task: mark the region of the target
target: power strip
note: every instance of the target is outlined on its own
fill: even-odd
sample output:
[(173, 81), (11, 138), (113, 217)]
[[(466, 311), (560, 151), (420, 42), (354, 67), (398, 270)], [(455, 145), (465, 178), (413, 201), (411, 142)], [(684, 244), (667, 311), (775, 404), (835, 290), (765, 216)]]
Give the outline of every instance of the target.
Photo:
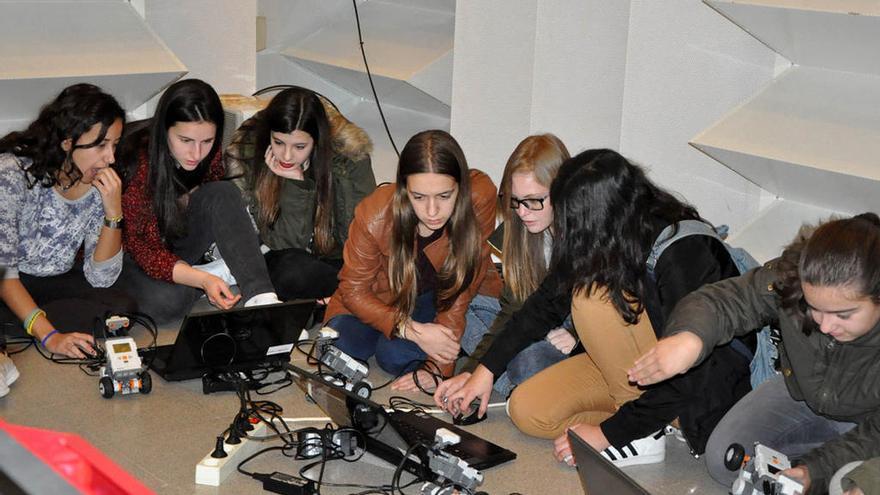
[[(195, 476), (195, 484), (219, 486), (229, 474), (236, 470), (237, 465), (243, 460), (265, 446), (263, 442), (242, 438), (240, 444), (229, 444), (224, 442), (223, 446), (228, 456), (221, 458), (215, 458), (211, 456), (213, 449), (196, 465)], [(266, 424), (261, 422), (248, 434), (254, 437), (265, 437), (267, 428)]]

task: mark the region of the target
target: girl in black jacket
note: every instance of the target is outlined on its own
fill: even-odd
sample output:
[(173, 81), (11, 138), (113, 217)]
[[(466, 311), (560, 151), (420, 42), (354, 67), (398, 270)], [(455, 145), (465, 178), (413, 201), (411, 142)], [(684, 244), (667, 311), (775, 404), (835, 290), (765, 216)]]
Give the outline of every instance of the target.
[(509, 404), (510, 415), (520, 429), (534, 436), (556, 439), (556, 457), (563, 462), (572, 462), (565, 430), (572, 429), (619, 466), (663, 461), (665, 453), (664, 425), (680, 417), (683, 432), (695, 454), (701, 453), (712, 428), (723, 415), (749, 388), (749, 360), (728, 346), (717, 349), (706, 364), (661, 386), (640, 390), (627, 382), (626, 371), (637, 357), (661, 335), (665, 319), (680, 298), (704, 284), (739, 274), (721, 241), (704, 235), (688, 236), (674, 242), (661, 255), (650, 277), (645, 262), (661, 230), (682, 220), (700, 220), (696, 211), (649, 181), (642, 170), (612, 150), (589, 150), (565, 162), (553, 183), (550, 196), (556, 213), (554, 226), (559, 238), (553, 247), (550, 274), (505, 327), (504, 338), (496, 340), (466, 384), (454, 381), (438, 389), (435, 400), (454, 413), (479, 396), (485, 409), (493, 379), (516, 353), (558, 324), (570, 312), (588, 355), (572, 357), (536, 375), (514, 391)]

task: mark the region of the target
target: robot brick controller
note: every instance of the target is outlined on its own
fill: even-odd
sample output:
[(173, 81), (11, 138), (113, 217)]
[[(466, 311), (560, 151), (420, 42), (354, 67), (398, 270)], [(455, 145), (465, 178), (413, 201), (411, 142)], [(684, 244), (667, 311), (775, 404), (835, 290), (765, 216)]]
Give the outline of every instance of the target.
[(333, 328), (323, 327), (320, 332), (317, 341), (319, 361), (333, 371), (333, 376), (329, 375), (324, 376), (329, 381), (333, 381), (336, 385), (341, 386), (363, 398), (369, 398), (372, 393), (372, 386), (366, 378), (369, 372), (368, 367), (332, 345), (338, 337), (338, 333)]
[(728, 470), (735, 471), (739, 470), (738, 476), (731, 486), (730, 495), (802, 495), (804, 486), (794, 480), (779, 473), (791, 467), (789, 460), (786, 456), (766, 446), (756, 443), (754, 456), (747, 456), (742, 445), (734, 443), (726, 450), (724, 462)]
[(109, 399), (117, 393), (125, 395), (136, 393), (148, 394), (151, 390), (151, 376), (145, 368), (137, 351), (137, 345), (132, 337), (116, 337), (106, 339), (104, 343), (106, 362), (100, 369), (99, 390), (102, 396)]

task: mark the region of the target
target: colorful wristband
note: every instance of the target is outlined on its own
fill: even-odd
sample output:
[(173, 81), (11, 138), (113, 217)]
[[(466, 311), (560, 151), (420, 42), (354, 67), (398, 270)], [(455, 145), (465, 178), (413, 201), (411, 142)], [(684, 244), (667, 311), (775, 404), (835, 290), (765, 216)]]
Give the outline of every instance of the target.
[(51, 331), (43, 337), (41, 341), (41, 344), (45, 349), (47, 340), (55, 334), (58, 333), (58, 329), (54, 329)]
[(27, 335), (33, 336), (33, 326), (35, 322), (41, 315), (46, 317), (46, 312), (38, 307), (33, 310), (23, 321), (23, 326), (26, 331)]

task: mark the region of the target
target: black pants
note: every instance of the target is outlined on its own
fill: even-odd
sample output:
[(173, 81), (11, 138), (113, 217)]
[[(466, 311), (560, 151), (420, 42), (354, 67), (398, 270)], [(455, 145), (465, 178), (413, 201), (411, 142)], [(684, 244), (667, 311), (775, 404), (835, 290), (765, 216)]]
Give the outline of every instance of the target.
[(272, 282), (280, 299), (285, 301), (295, 299), (311, 299), (328, 297), (334, 293), (338, 284), (337, 276), (342, 264), (342, 259), (321, 259), (304, 250), (293, 248), (274, 251), (270, 251), (265, 254), (265, 259)]
[[(96, 288), (91, 286), (85, 278), (82, 267), (82, 262), (78, 262), (69, 272), (56, 276), (42, 277), (19, 273), (19, 279), (39, 307), (45, 311), (50, 322), (62, 333), (77, 332), (93, 334), (93, 330), (102, 328), (102, 321), (108, 313), (131, 313), (139, 310), (135, 299), (123, 291), (116, 288)], [(0, 319), (5, 327), (1, 333), (13, 336), (21, 336), (25, 335), (22, 323), (6, 304), (0, 302)]]
[[(240, 289), (244, 301), (257, 294), (274, 291), (265, 262), (259, 248), (258, 238), (241, 198), (239, 190), (230, 182), (218, 181), (201, 185), (190, 197), (186, 213), (187, 221), (187, 235), (171, 243), (171, 251), (188, 264), (197, 264), (211, 245), (215, 242)], [(137, 296), (141, 312), (148, 314), (160, 325), (174, 321), (188, 313), (193, 303), (203, 295), (203, 291), (187, 286), (168, 282), (150, 277), (126, 253), (123, 272), (115, 286)]]

